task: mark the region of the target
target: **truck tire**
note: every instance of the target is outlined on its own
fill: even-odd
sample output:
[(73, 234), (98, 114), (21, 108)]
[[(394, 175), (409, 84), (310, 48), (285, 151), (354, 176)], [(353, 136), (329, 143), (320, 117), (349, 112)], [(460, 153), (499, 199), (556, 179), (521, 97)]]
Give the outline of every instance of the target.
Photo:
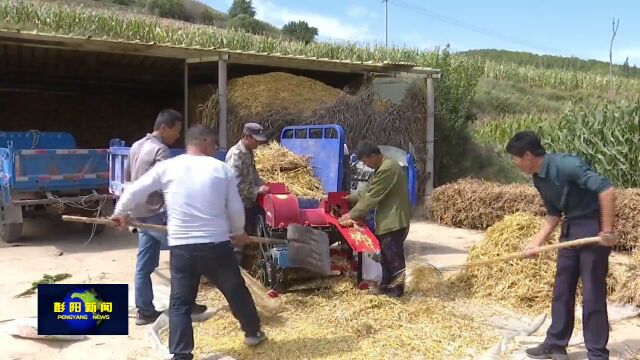
[(20, 238), (22, 233), (23, 223), (4, 223), (0, 225), (0, 238), (6, 243), (12, 243), (17, 242)]

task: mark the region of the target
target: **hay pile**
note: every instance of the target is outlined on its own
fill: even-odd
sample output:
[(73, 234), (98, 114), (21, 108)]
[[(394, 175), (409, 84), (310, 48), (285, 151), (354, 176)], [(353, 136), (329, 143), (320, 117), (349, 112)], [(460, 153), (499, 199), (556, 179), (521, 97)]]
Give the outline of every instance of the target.
[[(410, 143), (417, 149), (424, 149), (426, 145), (426, 99), (422, 86), (418, 81), (408, 88), (401, 103), (381, 103), (374, 89), (370, 85), (366, 85), (355, 94), (349, 93), (350, 89), (342, 91), (315, 80), (284, 73), (268, 73), (263, 75), (247, 76), (231, 80), (229, 85), (228, 130), (227, 144), (232, 144), (237, 142), (242, 132), (243, 124), (247, 122), (257, 122), (261, 124), (270, 138), (277, 139), (285, 126), (316, 124), (340, 124), (345, 130), (349, 148), (352, 152), (360, 140), (407, 149)], [(199, 120), (209, 125), (217, 126), (218, 116), (217, 92), (205, 103), (199, 105)], [(419, 193), (424, 195), (426, 167), (426, 153), (418, 151), (416, 162), (421, 178), (419, 182)]]
[(324, 198), (324, 191), (321, 183), (319, 179), (315, 177), (309, 159), (293, 153), (276, 142), (272, 141), (267, 145), (260, 146), (255, 152), (255, 158), (256, 168), (261, 178), (268, 183), (284, 183), (294, 195), (300, 198), (311, 199), (320, 199)]
[[(543, 216), (546, 212), (539, 194), (533, 186), (514, 184), (507, 185), (475, 179), (461, 179), (456, 182), (444, 185), (436, 188), (426, 203), (429, 218), (440, 224), (469, 229), (485, 230), (508, 215), (520, 212)], [(616, 230), (620, 238), (620, 242), (616, 249), (621, 250), (632, 250), (640, 246), (640, 216), (635, 209), (640, 208), (640, 189), (616, 189), (617, 205), (616, 209), (617, 217)]]
[[(355, 289), (352, 283), (342, 278), (322, 281), (330, 288), (321, 291), (290, 293), (283, 295), (284, 310), (279, 316), (263, 320), (263, 326), (269, 340), (259, 347), (251, 350), (242, 344), (242, 335), (237, 322), (229, 311), (223, 311), (202, 324), (194, 324), (195, 355), (217, 352), (229, 355), (237, 359), (351, 359), (389, 358), (460, 359), (471, 358), (490, 347), (498, 338), (492, 329), (474, 322), (478, 320), (454, 310), (454, 304), (433, 298), (408, 296), (397, 300)], [(203, 293), (199, 300), (213, 308), (225, 304), (224, 298), (216, 291)]]
[[(457, 276), (453, 283), (469, 290), (472, 297), (487, 300), (495, 300), (512, 308), (524, 311), (528, 313), (538, 313), (548, 311), (550, 303), (555, 271), (555, 252), (544, 252), (534, 259), (525, 259), (499, 263), (488, 266), (471, 267), (466, 269)], [(543, 219), (527, 213), (517, 213), (508, 216), (489, 228), (484, 239), (480, 242), (474, 245), (469, 254), (468, 261), (473, 261), (489, 259), (522, 250), (541, 226)], [(557, 241), (559, 233), (553, 234), (553, 241)]]
[(637, 250), (633, 255), (627, 267), (623, 270), (623, 274), (618, 279), (619, 283), (610, 299), (614, 301), (627, 304), (632, 304), (636, 306), (640, 306), (640, 251)]
[(640, 213), (636, 210), (640, 208), (640, 189), (618, 189), (616, 193), (616, 213), (617, 217), (616, 226), (616, 231), (621, 239), (618, 248), (626, 250), (636, 250), (640, 251)]
[(534, 187), (518, 184), (505, 185), (474, 179), (461, 179), (456, 182), (440, 186), (434, 190), (427, 203), (428, 216), (440, 224), (463, 228), (484, 230), (501, 220), (507, 215), (525, 211), (534, 215), (544, 215), (545, 211), (539, 195)]
[[(470, 267), (465, 269), (450, 280), (449, 286), (464, 291), (469, 291), (468, 296), (482, 301), (493, 300), (519, 311), (531, 314), (550, 311), (556, 267), (557, 251), (541, 252), (538, 257), (530, 259), (521, 259), (484, 266)], [(468, 261), (475, 261), (491, 259), (505, 255), (509, 253), (522, 251), (539, 229), (543, 222), (544, 218), (521, 212), (507, 216), (489, 228), (483, 240), (473, 246), (469, 254)], [(627, 278), (620, 267), (611, 266), (607, 279), (608, 293), (612, 296), (620, 292), (622, 279)], [(557, 243), (559, 236), (558, 228), (547, 243)], [(581, 301), (581, 285), (579, 280), (576, 301), (578, 305)]]
[(228, 105), (234, 107), (240, 116), (250, 116), (267, 112), (276, 109), (286, 112), (292, 112), (304, 114), (309, 114), (322, 105), (334, 103), (341, 94), (341, 90), (334, 88), (314, 79), (282, 72), (273, 72), (260, 75), (245, 76), (231, 80), (228, 85)]

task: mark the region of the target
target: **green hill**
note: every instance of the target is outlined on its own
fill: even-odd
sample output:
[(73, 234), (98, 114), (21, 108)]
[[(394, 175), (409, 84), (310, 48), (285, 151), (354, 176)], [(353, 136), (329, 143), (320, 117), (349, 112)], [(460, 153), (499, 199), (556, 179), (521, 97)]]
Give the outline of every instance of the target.
[[(99, 7), (103, 5), (121, 8), (123, 7), (131, 9), (138, 13), (147, 14), (197, 24), (211, 25), (220, 28), (229, 28), (238, 27), (237, 22), (234, 22), (227, 13), (213, 8), (197, 0), (101, 0), (97, 1), (87, 0), (74, 0), (73, 3), (80, 3), (84, 6), (94, 6)], [(253, 25), (252, 29), (261, 34), (272, 36), (282, 36), (280, 29), (266, 22), (255, 19), (252, 19)]]
[[(458, 52), (458, 54), (463, 56), (498, 62), (514, 64), (524, 66), (531, 66), (544, 69), (557, 69), (569, 71), (573, 71), (588, 72), (601, 75), (609, 75), (609, 62), (590, 59), (586, 60), (575, 57), (566, 57), (551, 55), (540, 55), (527, 52), (522, 52), (493, 49), (479, 49), (468, 51)], [(614, 74), (618, 76), (640, 78), (640, 68), (623, 64), (613, 64)]]

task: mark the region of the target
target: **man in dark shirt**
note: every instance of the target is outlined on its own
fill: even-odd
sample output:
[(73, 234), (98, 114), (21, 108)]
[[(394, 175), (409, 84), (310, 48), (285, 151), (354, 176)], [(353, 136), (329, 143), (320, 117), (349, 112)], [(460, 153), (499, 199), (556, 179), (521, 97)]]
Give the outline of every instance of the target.
[(547, 154), (536, 134), (530, 131), (523, 131), (514, 135), (505, 148), (516, 166), (527, 175), (532, 175), (534, 184), (541, 196), (547, 211), (544, 224), (524, 251), (530, 256), (534, 256), (533, 250), (543, 244), (556, 228), (564, 215), (564, 220), (560, 242), (595, 236), (601, 237), (601, 243), (587, 246), (563, 249), (558, 252), (557, 267), (552, 304), (552, 320), (545, 341), (537, 347), (525, 350), (528, 356), (535, 359), (568, 359), (566, 348), (573, 332), (575, 297), (578, 279), (582, 278), (583, 290), (583, 332), (589, 360), (610, 359), (607, 348), (609, 329), (606, 298), (607, 294), (606, 278), (608, 270), (608, 256), (617, 239), (613, 233), (615, 217), (615, 197), (614, 190), (609, 180), (595, 172), (579, 157), (566, 154)]

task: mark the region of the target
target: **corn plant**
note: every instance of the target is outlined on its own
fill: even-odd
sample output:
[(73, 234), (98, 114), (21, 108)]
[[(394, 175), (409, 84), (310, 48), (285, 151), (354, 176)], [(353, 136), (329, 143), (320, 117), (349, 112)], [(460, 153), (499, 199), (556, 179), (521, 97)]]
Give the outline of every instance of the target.
[[(605, 92), (609, 90), (609, 81), (608, 76), (586, 72), (576, 71), (569, 71), (558, 69), (545, 69), (509, 63), (500, 63), (489, 61), (485, 61), (485, 77), (499, 80), (503, 80), (521, 83), (534, 87), (551, 88), (560, 90), (571, 91), (584, 90), (598, 92)], [(626, 78), (614, 78), (614, 90), (618, 93), (626, 94), (629, 93), (637, 95), (640, 91), (640, 79)]]
[(243, 32), (217, 28), (205, 25), (190, 24), (141, 14), (135, 14), (112, 10), (79, 6), (72, 7), (61, 4), (56, 4), (7, 0), (0, 0), (0, 27), (16, 28), (69, 35), (101, 37), (117, 40), (136, 41), (194, 47), (253, 51), (265, 53), (314, 57), (363, 62), (406, 62), (423, 64), (428, 54), (416, 48), (402, 47), (386, 47), (380, 44), (345, 42), (326, 42), (306, 44), (281, 38), (254, 35)]
[(538, 133), (548, 151), (573, 153), (581, 156), (595, 168), (611, 179), (616, 185), (626, 187), (640, 187), (640, 100), (633, 103), (621, 101), (619, 102), (597, 102), (593, 104), (582, 104), (574, 106), (557, 119), (545, 118), (535, 114), (516, 117), (509, 119), (502, 118), (489, 121), (475, 130), (475, 136), (481, 143), (494, 144), (504, 147), (512, 135), (521, 130), (532, 130)]

